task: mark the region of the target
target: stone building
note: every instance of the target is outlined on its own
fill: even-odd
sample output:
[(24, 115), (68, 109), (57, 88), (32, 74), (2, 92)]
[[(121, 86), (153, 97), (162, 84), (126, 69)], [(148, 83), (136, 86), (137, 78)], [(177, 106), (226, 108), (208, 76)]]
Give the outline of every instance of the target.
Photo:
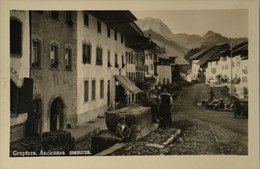
[(31, 76), (34, 80), (33, 97), (35, 106), (41, 114), (40, 126), (39, 133), (47, 131), (51, 131), (57, 129), (64, 129), (68, 127), (73, 127), (77, 125), (77, 79), (77, 51), (77, 12), (67, 11), (31, 11)]
[(71, 128), (92, 120), (105, 113), (109, 109), (115, 109), (118, 103), (128, 105), (129, 95), (133, 96), (141, 91), (126, 77), (126, 42), (129, 37), (137, 37), (143, 34), (134, 22), (135, 18), (130, 11), (31, 11), (31, 77), (35, 80), (34, 87), (34, 103), (42, 116), (39, 133), (59, 129)]
[[(77, 89), (78, 97), (77, 105), (78, 103), (78, 125), (95, 118), (99, 115), (103, 115), (108, 108), (112, 109), (116, 108), (116, 104), (123, 103), (127, 104), (129, 100), (127, 96), (131, 93), (136, 94), (125, 82), (127, 65), (126, 47), (126, 43), (128, 36), (139, 36), (141, 33), (135, 30), (137, 26), (132, 22), (137, 19), (128, 11), (79, 11), (78, 14), (77, 31), (78, 59), (77, 63), (78, 67)], [(84, 61), (85, 56), (88, 58)]]

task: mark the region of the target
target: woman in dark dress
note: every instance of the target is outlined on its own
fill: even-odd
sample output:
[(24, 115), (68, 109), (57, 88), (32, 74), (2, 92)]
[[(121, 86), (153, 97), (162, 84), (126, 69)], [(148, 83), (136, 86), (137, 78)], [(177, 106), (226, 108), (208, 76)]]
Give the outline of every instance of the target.
[(165, 88), (164, 86), (163, 91), (160, 95), (161, 102), (160, 109), (160, 115), (161, 119), (160, 124), (163, 128), (166, 128), (166, 126), (171, 126), (172, 122), (171, 117), (171, 113), (170, 109), (171, 111), (172, 98), (170, 94), (168, 92), (166, 86)]

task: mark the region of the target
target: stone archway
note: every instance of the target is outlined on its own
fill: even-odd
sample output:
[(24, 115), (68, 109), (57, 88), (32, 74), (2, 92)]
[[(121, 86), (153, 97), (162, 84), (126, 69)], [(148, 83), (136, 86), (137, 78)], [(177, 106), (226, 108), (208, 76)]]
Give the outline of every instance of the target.
[(50, 108), (50, 131), (52, 131), (62, 129), (64, 128), (64, 103), (61, 97), (56, 97), (52, 102)]

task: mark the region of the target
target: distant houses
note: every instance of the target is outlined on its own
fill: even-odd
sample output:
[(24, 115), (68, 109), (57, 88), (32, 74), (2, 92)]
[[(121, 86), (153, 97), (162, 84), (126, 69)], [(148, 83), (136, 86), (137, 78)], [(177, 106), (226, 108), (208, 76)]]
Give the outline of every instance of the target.
[[(231, 46), (226, 43), (219, 44), (212, 46), (207, 47), (198, 52), (189, 58), (193, 59), (192, 60), (192, 80), (198, 80), (207, 84), (225, 84), (229, 87), (230, 82), (232, 82), (232, 94), (237, 97), (241, 99), (247, 99), (248, 95), (247, 94), (248, 86), (247, 88), (248, 70), (248, 64), (247, 66), (248, 58), (248, 41), (236, 45), (232, 47), (231, 51)], [(203, 77), (199, 77), (199, 73), (201, 73)], [(232, 64), (230, 63), (232, 59)]]

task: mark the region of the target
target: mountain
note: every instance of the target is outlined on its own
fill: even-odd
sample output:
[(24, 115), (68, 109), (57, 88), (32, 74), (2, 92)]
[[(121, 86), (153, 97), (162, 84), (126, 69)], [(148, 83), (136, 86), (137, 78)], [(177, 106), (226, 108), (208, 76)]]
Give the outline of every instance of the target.
[(157, 33), (150, 29), (150, 30), (144, 32), (145, 36), (147, 36), (147, 38), (150, 34), (152, 39), (152, 40), (161, 47), (162, 47), (166, 48), (167, 52), (170, 56), (184, 56), (188, 51), (187, 49), (183, 47), (172, 41), (170, 41), (163, 36)]
[(238, 44), (239, 43), (247, 40), (247, 38), (229, 38), (221, 35), (221, 34), (213, 32), (214, 31), (209, 31), (205, 34), (202, 36), (196, 35), (194, 34), (190, 35), (183, 33), (176, 34), (172, 33), (168, 26), (159, 19), (155, 19), (150, 17), (148, 17), (144, 19), (139, 19), (135, 22), (141, 29), (143, 31), (145, 35), (147, 35), (151, 34), (151, 36), (152, 40), (157, 41), (163, 46), (167, 46), (167, 49), (171, 48), (172, 54), (172, 55), (176, 54), (176, 55), (181, 53), (184, 54), (189, 50), (196, 47), (201, 47), (203, 44), (204, 46), (213, 45), (224, 42), (229, 43), (234, 42), (234, 44)]

